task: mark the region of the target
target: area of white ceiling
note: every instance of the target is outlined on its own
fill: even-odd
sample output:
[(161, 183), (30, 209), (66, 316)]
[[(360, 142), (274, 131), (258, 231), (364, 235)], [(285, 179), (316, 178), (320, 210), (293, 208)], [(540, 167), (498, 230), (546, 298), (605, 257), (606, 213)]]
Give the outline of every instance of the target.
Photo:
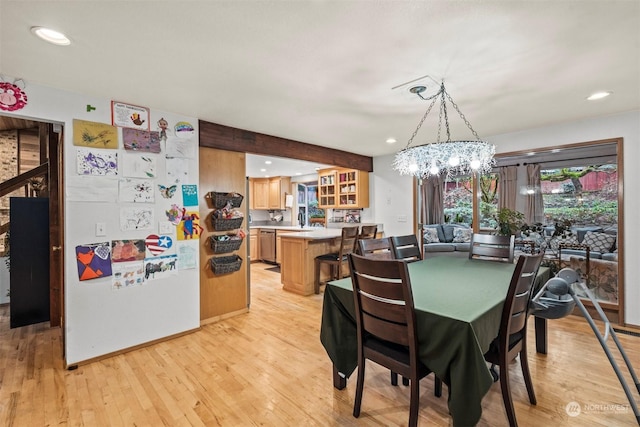
[(297, 177), (295, 176), (317, 175), (317, 170), (334, 166), (323, 164), (310, 162), (287, 158), (247, 154), (246, 157), (246, 174), (250, 177), (263, 177), (286, 176)]
[[(169, 111), (220, 124), (372, 156), (387, 154), (403, 148), (428, 105), (407, 92), (412, 85), (403, 83), (426, 75), (447, 81), (447, 89), (481, 137), (569, 121), (640, 109), (640, 2), (620, 0), (562, 1), (241, 1), (0, 1), (0, 73), (24, 79), (27, 85), (33, 83)], [(66, 47), (49, 45), (30, 33), (31, 26), (46, 26), (66, 33), (73, 43)], [(421, 143), (435, 139), (438, 114), (432, 113), (415, 140)], [(453, 137), (470, 137), (462, 120), (451, 117)], [(601, 90), (613, 91), (612, 96), (594, 103), (584, 100), (590, 93)], [(390, 136), (398, 139), (396, 145), (384, 143)], [(428, 77), (418, 83), (435, 84)]]

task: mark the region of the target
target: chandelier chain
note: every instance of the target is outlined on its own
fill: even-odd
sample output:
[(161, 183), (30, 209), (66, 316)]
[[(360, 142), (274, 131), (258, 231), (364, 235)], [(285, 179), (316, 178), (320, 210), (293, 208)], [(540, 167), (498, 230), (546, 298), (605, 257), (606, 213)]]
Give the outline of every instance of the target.
[(429, 114), (437, 99), (437, 97), (433, 97), (432, 101), (427, 110), (420, 121), (417, 127), (410, 138), (405, 148), (407, 148), (412, 144), (413, 140), (417, 134), (425, 120), (428, 115)]
[[(448, 92), (443, 92), (445, 93), (449, 101), (458, 113), (461, 118), (469, 129), (470, 129), (472, 133), (479, 142), (481, 140), (476, 131), (475, 131), (470, 123), (453, 100)], [(448, 127), (448, 123), (447, 121), (447, 125)]]

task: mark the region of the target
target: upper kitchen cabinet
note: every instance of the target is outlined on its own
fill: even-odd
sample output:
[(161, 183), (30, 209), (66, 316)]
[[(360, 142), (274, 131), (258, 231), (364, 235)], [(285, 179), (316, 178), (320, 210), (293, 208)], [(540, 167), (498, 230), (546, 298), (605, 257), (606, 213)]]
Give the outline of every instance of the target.
[(250, 178), (250, 184), (253, 188), (252, 197), (252, 209), (261, 210), (285, 210), (286, 195), (291, 186), (291, 177), (272, 177), (270, 178)]
[(327, 169), (318, 171), (318, 200), (319, 208), (333, 208), (336, 204), (336, 171), (333, 169)]
[(368, 172), (359, 170), (338, 168), (319, 171), (319, 204), (321, 208), (352, 209), (369, 208), (369, 176)]
[(291, 188), (291, 177), (273, 177), (269, 179), (269, 210), (284, 210), (286, 207), (286, 196)]
[(250, 178), (250, 180), (253, 184), (253, 193), (251, 194), (253, 202), (253, 209), (269, 209), (269, 178)]

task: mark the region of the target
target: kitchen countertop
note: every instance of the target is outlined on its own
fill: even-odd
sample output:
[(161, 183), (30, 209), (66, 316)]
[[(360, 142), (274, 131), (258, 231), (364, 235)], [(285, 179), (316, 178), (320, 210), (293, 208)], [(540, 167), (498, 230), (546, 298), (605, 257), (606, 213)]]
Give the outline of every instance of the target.
[(304, 231), (296, 233), (289, 233), (282, 236), (287, 238), (302, 239), (311, 240), (325, 240), (337, 238), (341, 237), (342, 233), (342, 229), (335, 229), (317, 228), (310, 231)]
[(312, 227), (307, 227), (301, 228), (300, 226), (282, 225), (264, 225), (250, 224), (249, 228), (264, 229), (282, 230), (301, 231), (313, 231), (322, 228)]

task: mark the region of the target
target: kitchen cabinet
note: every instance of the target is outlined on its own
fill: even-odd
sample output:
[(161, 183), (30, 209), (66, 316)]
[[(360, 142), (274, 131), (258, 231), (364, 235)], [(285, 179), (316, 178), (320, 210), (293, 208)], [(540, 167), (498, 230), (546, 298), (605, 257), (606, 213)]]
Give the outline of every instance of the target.
[(262, 210), (285, 210), (286, 194), (290, 191), (291, 181), (291, 177), (272, 177), (270, 178), (249, 178), (252, 198), (250, 199), (251, 209)]
[(253, 209), (269, 209), (269, 178), (253, 178), (249, 180), (253, 183), (253, 191), (251, 199), (253, 202)]
[(259, 261), (259, 229), (251, 228), (249, 237), (250, 241), (250, 261), (253, 262)]
[(282, 257), (281, 256), (282, 252), (281, 247), (281, 236), (284, 234), (299, 232), (300, 231), (290, 230), (277, 230), (276, 233), (276, 262), (277, 264), (281, 264)]
[(273, 177), (269, 179), (269, 210), (283, 210), (286, 208), (285, 204), (286, 198), (286, 194), (290, 191), (291, 183), (291, 177)]
[(336, 204), (336, 170), (320, 170), (318, 176), (318, 200), (319, 208), (333, 208)]
[(369, 172), (352, 169), (338, 168), (319, 171), (319, 207), (324, 208), (347, 209), (357, 209), (369, 207)]

